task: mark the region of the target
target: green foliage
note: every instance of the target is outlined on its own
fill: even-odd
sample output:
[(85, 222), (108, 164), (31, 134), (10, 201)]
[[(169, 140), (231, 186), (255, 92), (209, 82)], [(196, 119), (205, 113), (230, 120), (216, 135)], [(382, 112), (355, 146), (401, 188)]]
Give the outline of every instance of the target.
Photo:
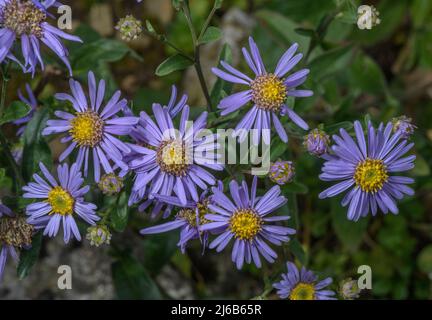
[(5, 114), (3, 116), (0, 120), (0, 125), (17, 120), (18, 119), (22, 118), (28, 114), (31, 109), (31, 107), (24, 103), (20, 101), (15, 101), (11, 103), (11, 104), (6, 110)]

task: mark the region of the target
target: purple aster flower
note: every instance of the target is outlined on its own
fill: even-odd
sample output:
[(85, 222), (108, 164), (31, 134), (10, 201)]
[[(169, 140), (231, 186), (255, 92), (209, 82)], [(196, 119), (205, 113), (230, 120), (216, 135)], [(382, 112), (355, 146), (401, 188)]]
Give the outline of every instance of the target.
[(52, 237), (57, 235), (61, 224), (63, 224), (64, 238), (64, 242), (68, 243), (70, 239), (74, 237), (80, 241), (81, 236), (74, 218), (74, 214), (78, 215), (81, 219), (92, 226), (100, 219), (96, 214), (95, 210), (97, 209), (95, 205), (84, 201), (84, 195), (89, 192), (90, 186), (82, 186), (84, 180), (77, 164), (75, 163), (69, 168), (68, 164), (59, 165), (57, 169), (59, 184), (56, 180), (42, 163), (40, 163), (40, 168), (45, 179), (37, 174), (32, 175), (35, 182), (31, 182), (22, 189), (27, 193), (24, 193), (23, 197), (33, 199), (44, 199), (39, 202), (32, 203), (26, 207), (26, 212), (29, 217), (27, 221), (38, 229), (45, 229), (43, 234)]
[[(180, 229), (180, 238), (178, 245), (184, 254), (188, 242), (195, 239), (200, 239), (204, 250), (208, 245), (209, 232), (199, 230), (201, 226), (209, 222), (205, 217), (206, 214), (210, 212), (208, 206), (213, 203), (212, 200), (212, 196), (208, 196), (208, 189), (201, 193), (198, 201), (188, 200), (185, 205), (181, 203), (177, 197), (169, 196), (156, 196), (159, 201), (181, 208), (176, 215), (174, 220), (162, 224), (140, 230), (140, 234), (144, 235), (162, 233), (177, 229)], [(222, 191), (224, 187), (220, 181), (218, 184), (218, 189)]]
[(222, 111), (222, 116), (232, 113), (251, 101), (253, 106), (236, 126), (236, 130), (245, 129), (239, 135), (241, 141), (243, 141), (248, 131), (253, 128), (257, 130), (258, 135), (254, 135), (254, 143), (258, 143), (262, 133), (265, 144), (270, 144), (270, 136), (269, 132), (272, 121), (278, 134), (284, 142), (288, 142), (288, 137), (284, 128), (277, 115), (287, 115), (292, 121), (305, 130), (309, 128), (307, 124), (289, 107), (285, 103), (288, 96), (299, 97), (307, 97), (313, 94), (311, 90), (297, 90), (296, 87), (304, 83), (310, 70), (306, 69), (300, 70), (288, 76), (284, 76), (303, 58), (301, 53), (294, 55), (298, 47), (297, 44), (292, 45), (281, 58), (278, 63), (274, 73), (267, 73), (256, 44), (251, 37), (249, 38), (250, 54), (245, 47), (242, 51), (248, 65), (255, 74), (255, 78), (253, 79), (234, 68), (222, 60), (221, 65), (227, 70), (225, 71), (215, 68), (212, 69), (213, 73), (224, 80), (235, 83), (247, 85), (249, 89), (231, 95), (221, 100), (219, 107)]
[(417, 127), (412, 123), (412, 119), (408, 117), (404, 116), (400, 116), (402, 117), (394, 118), (392, 119), (393, 127), (393, 131), (395, 132), (400, 131), (404, 139), (408, 139), (414, 132)]
[(28, 114), (22, 118), (18, 119), (13, 122), (15, 125), (19, 126), (19, 128), (16, 135), (20, 136), (24, 133), (27, 123), (32, 119), (38, 106), (38, 102), (29, 84), (26, 84), (26, 90), (28, 95), (28, 99), (22, 94), (21, 90), (18, 90), (18, 96), (20, 100), (26, 104), (31, 108)]
[(31, 245), (31, 241), (34, 231), (34, 227), (26, 222), (24, 217), (17, 216), (7, 207), (0, 203), (0, 282), (2, 279), (5, 267), (8, 257), (10, 256), (17, 262), (19, 258), (18, 251), (21, 249), (28, 249)]
[(123, 153), (128, 154), (131, 150), (127, 144), (115, 137), (121, 135), (128, 135), (132, 129), (138, 122), (138, 117), (120, 117), (116, 115), (127, 105), (126, 99), (119, 100), (121, 95), (120, 91), (116, 92), (105, 106), (101, 108), (105, 93), (105, 81), (101, 80), (97, 86), (95, 77), (93, 72), (89, 72), (88, 77), (90, 102), (89, 103), (80, 84), (71, 78), (70, 83), (70, 87), (72, 92), (72, 96), (65, 93), (60, 93), (55, 96), (58, 100), (66, 100), (71, 102), (76, 112), (74, 115), (63, 111), (56, 111), (55, 114), (60, 119), (47, 121), (47, 126), (43, 131), (43, 135), (49, 135), (55, 133), (67, 133), (61, 142), (70, 144), (67, 148), (60, 156), (59, 160), (62, 162), (69, 156), (74, 149), (78, 148), (77, 164), (80, 169), (84, 164), (84, 176), (87, 176), (89, 163), (89, 157), (93, 157), (94, 174), (94, 178), (97, 183), (100, 179), (101, 173), (100, 165), (105, 173), (110, 173), (114, 172), (113, 166), (111, 165), (110, 160), (118, 167), (124, 171), (128, 170), (128, 166), (123, 161)]
[(355, 121), (354, 125), (357, 141), (356, 143), (344, 129), (340, 129), (340, 135), (333, 135), (335, 144), (332, 148), (334, 155), (326, 155), (320, 179), (326, 181), (339, 181), (338, 183), (322, 192), (319, 196), (321, 199), (334, 196), (351, 188), (342, 201), (343, 206), (349, 205), (347, 215), (349, 220), (357, 221), (361, 217), (367, 216), (370, 211), (375, 217), (378, 206), (385, 215), (390, 211), (396, 215), (398, 211), (395, 200), (401, 199), (406, 195), (413, 195), (414, 191), (406, 185), (415, 182), (412, 178), (390, 174), (397, 172), (408, 171), (414, 167), (415, 155), (405, 157), (405, 154), (415, 145), (402, 138), (403, 134), (399, 131), (392, 134), (393, 125), (390, 121), (385, 127), (382, 123), (376, 131), (369, 121), (366, 140), (360, 121)]
[(209, 222), (201, 227), (201, 231), (207, 231), (222, 230), (222, 233), (214, 240), (210, 243), (209, 248), (216, 248), (217, 252), (221, 252), (234, 237), (234, 244), (232, 252), (232, 260), (240, 270), (245, 262), (249, 264), (253, 261), (259, 269), (261, 265), (260, 254), (269, 262), (273, 263), (277, 257), (276, 252), (265, 242), (267, 241), (276, 245), (280, 245), (284, 242), (289, 242), (289, 235), (295, 234), (296, 230), (283, 226), (271, 225), (271, 223), (279, 221), (288, 220), (290, 216), (275, 216), (269, 217), (268, 215), (283, 205), (288, 201), (281, 194), (280, 186), (273, 186), (263, 197), (256, 197), (257, 179), (255, 175), (250, 192), (247, 184), (244, 180), (240, 187), (234, 179), (229, 185), (232, 201), (222, 192), (216, 188), (212, 188), (214, 205), (210, 204), (209, 209), (216, 213), (204, 215)]
[(44, 64), (41, 53), (41, 42), (50, 48), (63, 62), (67, 67), (72, 76), (72, 72), (68, 58), (68, 49), (62, 44), (61, 39), (64, 39), (77, 42), (82, 42), (80, 38), (66, 33), (48, 23), (46, 18), (51, 15), (47, 11), (50, 7), (60, 5), (57, 1), (48, 0), (44, 1), (28, 0), (0, 0), (0, 64), (7, 58), (16, 60), (12, 52), (16, 42), (20, 40), (21, 48), (21, 52), (24, 59), (24, 72), (31, 72), (34, 76), (38, 63), (44, 70)]
[[(128, 161), (129, 166), (136, 176), (129, 203), (136, 203), (146, 197), (146, 201), (140, 205), (140, 211), (145, 210), (155, 199), (154, 195), (170, 196), (175, 195), (184, 206), (188, 199), (199, 201), (197, 187), (203, 190), (207, 189), (207, 186), (215, 184), (215, 178), (204, 167), (215, 170), (222, 170), (223, 166), (216, 161), (218, 156), (215, 151), (218, 147), (216, 142), (217, 136), (213, 134), (202, 137), (206, 125), (207, 113), (202, 113), (192, 125), (188, 127), (189, 107), (184, 105), (181, 115), (179, 129), (175, 130), (169, 109), (158, 104), (153, 104), (153, 111), (156, 123), (145, 112), (141, 112), (139, 123), (133, 135), (138, 144), (130, 145), (133, 152)], [(158, 202), (153, 210), (153, 214), (158, 213), (165, 204)], [(165, 215), (169, 214), (170, 206), (165, 210)]]
[(295, 168), (292, 162), (293, 161), (285, 161), (279, 160), (274, 163), (271, 164), (270, 170), (268, 175), (271, 181), (272, 181), (280, 185), (283, 185), (292, 181), (295, 175)]
[(311, 155), (314, 155), (319, 157), (328, 152), (328, 150), (330, 142), (330, 138), (323, 130), (316, 128), (309, 132), (309, 134), (304, 137), (304, 141), (303, 143), (307, 150)]
[(312, 271), (306, 270), (303, 266), (300, 271), (293, 262), (288, 262), (287, 265), (288, 272), (286, 274), (282, 274), (282, 279), (280, 282), (273, 284), (273, 287), (277, 289), (277, 293), (281, 299), (300, 300), (337, 300), (333, 296), (335, 295), (335, 291), (323, 289), (332, 283), (332, 278), (329, 277), (321, 281), (318, 281), (317, 276)]

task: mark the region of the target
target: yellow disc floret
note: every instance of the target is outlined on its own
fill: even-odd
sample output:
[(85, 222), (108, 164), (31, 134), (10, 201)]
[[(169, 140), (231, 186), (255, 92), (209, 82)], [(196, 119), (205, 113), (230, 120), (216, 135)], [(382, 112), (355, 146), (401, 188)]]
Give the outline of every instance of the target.
[(252, 95), (252, 101), (256, 104), (258, 108), (271, 111), (278, 111), (281, 107), (285, 101), (287, 97), (287, 90), (282, 79), (273, 74), (268, 74), (259, 76), (251, 83)]
[(261, 229), (263, 222), (261, 217), (252, 209), (238, 209), (230, 218), (229, 226), (230, 230), (234, 235), (237, 239), (252, 241)]
[(375, 159), (371, 159), (367, 158), (367, 159), (359, 163), (355, 169), (354, 178), (356, 185), (360, 187), (364, 192), (376, 192), (382, 189), (384, 184), (388, 179), (387, 169), (382, 160)]
[(69, 131), (74, 141), (78, 143), (79, 146), (94, 147), (102, 140), (103, 134), (104, 124), (103, 120), (99, 116), (99, 115), (92, 111), (85, 111), (77, 114), (75, 118), (70, 121), (71, 128)]
[(48, 202), (51, 206), (52, 209), (50, 214), (59, 214), (64, 216), (67, 215), (71, 215), (73, 212), (74, 204), (74, 200), (70, 193), (61, 187), (57, 186), (52, 189), (51, 190), (48, 195)]
[(17, 37), (21, 37), (23, 34), (37, 36), (35, 37), (42, 38), (43, 36), (43, 30), (41, 25), (46, 19), (46, 14), (40, 9), (31, 1), (11, 0), (6, 2), (2, 10), (2, 20), (3, 27), (7, 28), (14, 31)]
[(181, 139), (176, 139), (162, 142), (157, 152), (157, 161), (162, 171), (171, 174), (178, 176), (185, 176), (189, 167), (189, 158), (186, 149), (185, 143)]
[(315, 288), (313, 284), (303, 283), (299, 283), (292, 289), (289, 298), (291, 300), (314, 300), (315, 298)]

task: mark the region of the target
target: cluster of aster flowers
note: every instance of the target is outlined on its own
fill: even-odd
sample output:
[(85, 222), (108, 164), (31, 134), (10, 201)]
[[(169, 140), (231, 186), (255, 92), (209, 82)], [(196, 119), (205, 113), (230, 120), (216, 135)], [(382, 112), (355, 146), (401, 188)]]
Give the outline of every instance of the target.
[[(48, 120), (42, 132), (44, 136), (61, 135), (60, 142), (66, 145), (54, 175), (41, 161), (39, 173), (34, 173), (30, 182), (22, 188), (24, 198), (34, 200), (25, 209), (27, 218), (14, 214), (11, 209), (0, 203), (0, 280), (8, 257), (18, 259), (18, 250), (30, 248), (33, 233), (40, 231), (46, 236), (55, 238), (62, 228), (64, 242), (82, 239), (77, 220), (88, 224), (86, 237), (94, 247), (110, 243), (112, 235), (96, 205), (84, 199), (91, 189), (84, 181), (94, 182), (105, 196), (114, 196), (126, 189), (124, 182), (128, 175), (133, 179), (128, 202), (129, 206), (137, 206), (140, 212), (149, 211), (152, 219), (164, 219), (160, 223), (141, 229), (141, 236), (179, 230), (178, 248), (184, 253), (191, 241), (199, 241), (203, 250), (223, 251), (231, 244), (231, 260), (238, 270), (248, 263), (262, 268), (262, 259), (273, 264), (278, 257), (275, 247), (285, 245), (297, 231), (287, 226), (288, 215), (279, 214), (278, 210), (288, 202), (280, 187), (294, 180), (296, 170), (292, 161), (279, 160), (271, 164), (268, 176), (273, 185), (264, 192), (258, 190), (259, 180), (257, 176), (239, 182), (232, 178), (226, 186), (215, 174), (225, 169), (219, 161), (218, 134), (201, 135), (207, 127), (207, 112), (201, 113), (191, 126), (187, 94), (180, 97), (174, 85), (168, 105), (153, 103), (150, 113), (143, 111), (136, 117), (119, 90), (107, 99), (105, 80), (97, 81), (93, 71), (88, 71), (87, 90), (77, 80), (69, 79), (70, 93), (57, 93), (54, 97), (74, 111), (55, 110), (55, 119)], [(356, 142), (345, 129), (330, 137), (321, 126), (308, 132), (304, 138), (303, 145), (309, 153), (324, 160), (320, 179), (337, 183), (319, 194), (321, 200), (347, 191), (341, 204), (348, 207), (347, 218), (355, 221), (370, 214), (376, 215), (379, 209), (384, 213), (398, 213), (396, 201), (415, 192), (408, 186), (414, 180), (394, 173), (408, 171), (414, 167), (414, 155), (404, 156), (415, 144), (408, 142), (415, 129), (410, 118), (400, 117), (375, 128), (370, 121), (365, 130), (357, 120), (354, 124)], [(241, 143), (252, 130), (254, 144), (270, 144), (273, 126), (282, 143), (288, 143), (286, 125), (289, 120), (305, 131), (310, 127), (287, 103), (289, 97), (301, 98), (311, 96), (313, 91), (297, 88), (305, 83), (310, 70), (302, 69), (292, 72), (302, 58), (295, 43), (281, 56), (273, 72), (268, 72), (255, 41), (249, 37), (249, 49), (241, 48), (244, 58), (253, 75), (248, 75), (221, 60), (221, 68), (212, 68), (213, 73), (225, 81), (245, 86), (245, 90), (224, 97), (218, 104), (221, 117), (245, 109), (244, 117), (236, 124), (235, 135)], [(50, 7), (58, 5), (58, 1), (0, 0), (0, 63), (10, 60), (19, 63), (25, 72), (35, 73), (38, 66), (44, 68), (40, 45), (45, 44), (62, 60), (72, 76), (67, 49), (60, 40), (82, 41), (77, 37), (66, 33), (47, 23)], [(302, 300), (335, 299), (335, 292), (327, 288), (332, 282), (331, 278), (320, 279), (304, 267), (299, 270), (294, 263), (289, 262), (281, 281), (273, 285), (281, 299)], [(40, 105), (29, 84), (26, 84), (26, 96), (18, 92), (19, 99), (30, 106), (30, 113), (15, 122), (20, 137)], [(141, 22), (128, 15), (116, 27), (126, 41), (136, 39), (143, 31)], [(350, 299), (358, 296), (353, 283), (348, 282), (343, 285), (342, 296)], [(24, 61), (19, 61), (14, 54), (19, 44)]]

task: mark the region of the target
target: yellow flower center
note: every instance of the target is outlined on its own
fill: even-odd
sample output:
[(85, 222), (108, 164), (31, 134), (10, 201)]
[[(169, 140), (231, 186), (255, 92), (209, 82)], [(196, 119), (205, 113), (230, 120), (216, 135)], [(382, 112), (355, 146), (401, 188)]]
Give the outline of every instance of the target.
[(17, 37), (19, 37), (24, 34), (29, 35), (33, 35), (39, 38), (43, 37), (43, 30), (40, 24), (46, 20), (46, 14), (35, 5), (32, 1), (15, 0), (11, 0), (7, 2), (2, 11), (3, 25), (4, 27), (14, 31)]
[(388, 179), (387, 169), (382, 160), (375, 159), (371, 159), (367, 158), (367, 159), (363, 161), (358, 164), (355, 170), (354, 178), (356, 185), (360, 187), (363, 191), (368, 192), (376, 192), (382, 189), (384, 184)]
[(268, 74), (259, 76), (251, 83), (252, 95), (252, 99), (255, 104), (260, 108), (265, 110), (274, 111), (278, 111), (281, 107), (285, 101), (287, 97), (287, 90), (284, 84), (282, 79), (273, 74)]
[[(186, 220), (191, 227), (197, 227), (197, 218), (196, 211), (192, 209), (186, 208), (188, 209), (183, 209), (178, 212), (177, 217), (181, 218)], [(198, 220), (199, 225), (203, 225), (210, 222), (210, 221), (205, 218), (205, 216), (207, 213), (207, 205), (203, 203), (198, 203), (198, 210), (199, 218), (198, 216), (199, 222)]]
[(258, 233), (261, 229), (263, 222), (261, 217), (252, 209), (239, 209), (230, 217), (229, 227), (234, 236), (242, 240), (249, 240), (249, 241), (253, 240)]
[(313, 284), (302, 283), (298, 283), (291, 291), (291, 293), (289, 297), (290, 300), (314, 300), (315, 298), (315, 288)]
[(69, 192), (58, 186), (51, 189), (48, 195), (48, 202), (51, 206), (52, 210), (50, 214), (59, 214), (64, 216), (66, 215), (70, 215), (73, 213), (74, 201), (73, 197), (71, 196)]
[(104, 122), (99, 116), (99, 115), (92, 111), (86, 111), (77, 114), (75, 118), (70, 121), (70, 125), (73, 127), (69, 131), (72, 136), (74, 141), (78, 143), (79, 146), (94, 147), (101, 141), (103, 136)]
[(178, 176), (185, 176), (189, 167), (189, 160), (184, 141), (177, 139), (179, 140), (174, 140), (166, 141), (162, 142), (157, 152), (157, 161), (162, 171), (171, 174)]

